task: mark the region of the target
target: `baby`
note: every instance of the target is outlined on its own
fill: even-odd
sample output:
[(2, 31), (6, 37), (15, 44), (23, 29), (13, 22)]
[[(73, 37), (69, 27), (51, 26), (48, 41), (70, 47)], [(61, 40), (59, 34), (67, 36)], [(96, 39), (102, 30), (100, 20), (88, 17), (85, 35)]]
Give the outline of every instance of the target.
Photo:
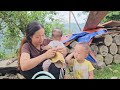
[[(52, 38), (53, 40), (46, 46), (42, 47), (43, 50), (48, 50), (54, 48), (56, 50), (56, 54), (55, 57), (49, 59), (43, 62), (43, 66), (42, 66), (44, 71), (48, 71), (49, 72), (55, 76), (57, 77), (55, 78), (63, 79), (65, 74), (64, 69), (66, 65), (65, 62), (65, 58), (64, 60), (65, 55), (59, 52), (61, 49), (66, 49), (66, 48), (62, 42), (60, 42), (62, 35), (62, 31), (59, 29), (54, 29), (52, 32)], [(57, 74), (53, 72), (55, 71), (51, 69), (53, 68), (51, 67), (55, 67), (57, 69), (55, 70), (59, 72)], [(51, 65), (52, 64), (54, 65)]]

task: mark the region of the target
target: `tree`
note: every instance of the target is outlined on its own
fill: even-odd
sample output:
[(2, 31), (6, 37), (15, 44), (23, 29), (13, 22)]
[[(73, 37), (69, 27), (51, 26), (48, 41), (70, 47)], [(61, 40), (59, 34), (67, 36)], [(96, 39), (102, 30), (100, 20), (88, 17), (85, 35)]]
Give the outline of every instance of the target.
[[(61, 26), (63, 24), (58, 23), (61, 21), (54, 19), (54, 17), (57, 13), (54, 11), (0, 11), (0, 34), (2, 34), (4, 38), (3, 38), (2, 42), (3, 40), (3, 45), (6, 50), (8, 49), (9, 50), (16, 52), (16, 51), (19, 46), (20, 41), (25, 34), (25, 29), (27, 24), (32, 21), (37, 21), (41, 23), (45, 28), (45, 33), (47, 37), (50, 37), (50, 33), (52, 29), (55, 25)], [(47, 19), (48, 21), (45, 20)]]
[(109, 11), (105, 18), (103, 19), (102, 23), (109, 22), (107, 21), (114, 20), (119, 21), (120, 19), (120, 11)]

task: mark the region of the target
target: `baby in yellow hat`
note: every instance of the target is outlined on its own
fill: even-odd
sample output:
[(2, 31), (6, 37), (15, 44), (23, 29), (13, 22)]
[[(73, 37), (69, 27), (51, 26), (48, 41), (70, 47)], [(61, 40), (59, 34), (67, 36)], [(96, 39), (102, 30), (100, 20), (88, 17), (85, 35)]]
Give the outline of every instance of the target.
[[(64, 44), (61, 42), (60, 42), (62, 35), (62, 31), (59, 29), (54, 29), (52, 32), (52, 38), (53, 40), (46, 46), (42, 47), (43, 50), (48, 50), (54, 48), (56, 49), (56, 55), (54, 57), (47, 60), (43, 62), (43, 66), (42, 66), (44, 71), (48, 71), (48, 72), (52, 70), (49, 70), (49, 66), (52, 64), (54, 64), (55, 67), (61, 69), (59, 68), (64, 69), (66, 65), (65, 62), (64, 55), (59, 52), (58, 53), (59, 49), (64, 48), (65, 48)], [(55, 73), (50, 72), (53, 74)]]

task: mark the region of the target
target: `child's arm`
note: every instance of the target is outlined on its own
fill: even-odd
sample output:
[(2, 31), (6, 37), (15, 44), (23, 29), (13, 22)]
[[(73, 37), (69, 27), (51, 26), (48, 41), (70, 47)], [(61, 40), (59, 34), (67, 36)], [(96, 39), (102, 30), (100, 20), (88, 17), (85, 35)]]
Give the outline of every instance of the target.
[(66, 62), (68, 65), (73, 63), (73, 61), (72, 57), (74, 56), (74, 52), (73, 52), (70, 54), (65, 58)]
[(89, 71), (89, 77), (87, 78), (91, 79), (95, 79), (94, 78), (93, 70), (91, 71)]
[(88, 61), (89, 72), (87, 73), (89, 73), (89, 77), (87, 78), (92, 79), (94, 78), (94, 72), (93, 74), (94, 69), (95, 69), (91, 63), (91, 62)]
[(42, 46), (40, 47), (44, 50), (48, 50), (51, 49), (51, 46), (47, 45), (48, 46)]

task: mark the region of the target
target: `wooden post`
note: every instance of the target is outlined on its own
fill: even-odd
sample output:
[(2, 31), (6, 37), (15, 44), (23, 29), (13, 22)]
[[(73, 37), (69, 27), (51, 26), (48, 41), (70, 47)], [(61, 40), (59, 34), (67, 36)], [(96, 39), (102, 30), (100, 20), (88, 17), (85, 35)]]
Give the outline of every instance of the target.
[(71, 30), (71, 23), (70, 25), (71, 21), (71, 12), (69, 10), (69, 33)]

